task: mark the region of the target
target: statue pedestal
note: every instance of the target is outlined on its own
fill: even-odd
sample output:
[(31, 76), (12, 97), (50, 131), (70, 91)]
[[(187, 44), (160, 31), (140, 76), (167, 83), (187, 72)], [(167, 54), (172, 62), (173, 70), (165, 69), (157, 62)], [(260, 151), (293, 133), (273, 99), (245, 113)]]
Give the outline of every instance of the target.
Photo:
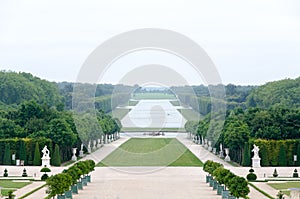
[(83, 150), (80, 150), (79, 153), (79, 157), (84, 157), (84, 153)]
[(44, 157), (40, 158), (42, 159), (42, 166), (44, 167), (48, 167), (49, 169), (50, 165), (50, 157)]
[(72, 153), (73, 151), (72, 161), (77, 161), (76, 153), (77, 149), (78, 148), (73, 148), (73, 149)]
[(260, 162), (261, 158), (257, 157), (253, 157), (252, 160), (252, 167), (255, 168), (260, 168), (261, 167)]

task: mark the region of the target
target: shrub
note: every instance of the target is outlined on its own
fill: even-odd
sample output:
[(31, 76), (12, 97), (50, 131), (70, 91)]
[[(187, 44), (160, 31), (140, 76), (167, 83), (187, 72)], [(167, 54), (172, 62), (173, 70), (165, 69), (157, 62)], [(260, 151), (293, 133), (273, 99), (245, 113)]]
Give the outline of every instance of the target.
[(278, 174), (276, 168), (273, 173), (273, 177), (278, 177)]
[(45, 173), (41, 176), (41, 180), (44, 181), (46, 181), (47, 180), (49, 176)]
[(27, 172), (25, 168), (23, 170), (22, 177), (27, 177), (27, 175), (28, 177)]
[(257, 178), (256, 174), (252, 173), (249, 173), (246, 177), (248, 181), (255, 181)]
[(8, 171), (5, 167), (4, 174), (3, 176), (5, 177), (8, 177)]
[(34, 153), (33, 166), (40, 166), (42, 164), (41, 160), (41, 156), (39, 147), (39, 143), (37, 142), (36, 141), (35, 149)]
[(52, 165), (55, 166), (60, 166), (61, 164), (61, 157), (59, 152), (59, 148), (58, 144), (55, 144), (55, 147), (52, 160)]
[(298, 178), (299, 176), (297, 170), (298, 169), (295, 169), (293, 175), (293, 177)]

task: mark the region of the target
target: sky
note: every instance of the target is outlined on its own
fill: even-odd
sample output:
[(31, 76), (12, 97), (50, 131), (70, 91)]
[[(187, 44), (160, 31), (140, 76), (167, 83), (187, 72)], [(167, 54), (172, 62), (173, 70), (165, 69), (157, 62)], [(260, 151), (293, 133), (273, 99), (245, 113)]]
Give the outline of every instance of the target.
[[(202, 47), (214, 63), (224, 84), (232, 83), (242, 85), (259, 85), (272, 81), (288, 78), (300, 77), (300, 3), (296, 1), (278, 0), (253, 0), (249, 1), (231, 0), (224, 1), (220, 0), (205, 1), (193, 0), (109, 0), (105, 1), (93, 0), (88, 1), (74, 0), (67, 1), (57, 0), (0, 0), (0, 70), (7, 70), (28, 72), (41, 78), (58, 82), (66, 81), (75, 82), (83, 64), (92, 51), (104, 42), (113, 37), (124, 32), (142, 28), (156, 28), (172, 30), (188, 37)], [(188, 68), (188, 64), (180, 61), (177, 57), (155, 52), (137, 52), (117, 60), (103, 77), (99, 83), (117, 83), (135, 67), (150, 64), (164, 64), (180, 73), (189, 80), (189, 84), (200, 84), (204, 81), (195, 76), (192, 70), (180, 70), (180, 68)], [(120, 62), (123, 67), (120, 71)]]

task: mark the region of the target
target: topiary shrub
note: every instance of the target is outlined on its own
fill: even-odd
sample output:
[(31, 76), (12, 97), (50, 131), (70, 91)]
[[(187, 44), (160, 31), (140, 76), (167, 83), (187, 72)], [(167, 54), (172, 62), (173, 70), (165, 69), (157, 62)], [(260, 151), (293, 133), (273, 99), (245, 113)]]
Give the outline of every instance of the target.
[(273, 173), (273, 177), (278, 177), (278, 174), (276, 168)]
[(48, 174), (46, 174), (46, 173), (42, 175), (41, 178), (42, 181), (46, 181), (48, 178), (49, 177)]
[(299, 176), (297, 170), (298, 169), (295, 169), (293, 175), (293, 177), (298, 178)]
[(256, 174), (252, 173), (249, 173), (246, 177), (248, 181), (255, 181), (257, 178)]
[(51, 172), (50, 168), (46, 167), (45, 167), (41, 169), (40, 172), (44, 172), (45, 173), (41, 176), (41, 180), (44, 181), (49, 177), (47, 173), (47, 172)]
[(5, 167), (4, 174), (3, 176), (5, 177), (8, 177), (8, 171)]
[(257, 178), (256, 174), (255, 174), (253, 169), (252, 168), (248, 171), (250, 172), (246, 177), (248, 181), (255, 181)]
[(22, 177), (27, 177), (27, 175), (28, 177), (27, 172), (25, 168), (23, 170)]

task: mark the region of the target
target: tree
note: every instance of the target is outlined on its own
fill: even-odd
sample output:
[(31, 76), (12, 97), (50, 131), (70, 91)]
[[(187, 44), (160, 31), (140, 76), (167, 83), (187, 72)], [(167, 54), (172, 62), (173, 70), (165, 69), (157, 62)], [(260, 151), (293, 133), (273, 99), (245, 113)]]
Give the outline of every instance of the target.
[(248, 186), (248, 182), (243, 177), (235, 176), (235, 178), (234, 176), (230, 182), (229, 188), (230, 194), (238, 198), (241, 197), (245, 198), (248, 194), (250, 191), (249, 187)]
[(46, 180), (46, 184), (48, 185), (50, 191), (49, 196), (52, 197), (57, 196), (55, 195), (60, 195), (64, 194), (64, 192), (69, 190), (71, 185), (72, 185), (72, 177), (68, 174), (64, 173), (60, 173), (50, 177)]
[(230, 171), (222, 167), (220, 167), (216, 169), (213, 173), (213, 175), (219, 183), (220, 184), (225, 184), (225, 178), (228, 174)]
[(52, 159), (51, 158), (52, 162), (52, 165), (55, 166), (60, 166), (61, 164), (61, 158), (59, 150), (59, 148), (58, 144), (55, 144), (55, 147)]
[(36, 142), (34, 155), (33, 166), (40, 166), (41, 164), (41, 153), (40, 155), (41, 151), (40, 153), (39, 143), (37, 142)]
[(260, 146), (261, 163), (262, 166), (269, 166), (268, 154), (267, 150), (265, 146)]
[(243, 149), (246, 142), (248, 142), (249, 138), (250, 132), (248, 125), (236, 116), (234, 116), (232, 117), (227, 119), (224, 130), (224, 139), (226, 146), (233, 150), (236, 150), (238, 153), (237, 159), (238, 163), (241, 163), (242, 159), (242, 149)]
[(242, 162), (242, 166), (250, 166), (251, 164), (251, 159), (250, 155), (249, 144), (247, 143), (245, 143), (244, 148), (244, 153)]
[(5, 150), (3, 160), (3, 164), (6, 165), (11, 165), (11, 156), (10, 145), (11, 144), (7, 143), (5, 145)]
[(23, 160), (24, 161), (24, 165), (28, 164), (27, 163), (26, 153), (26, 149), (24, 140), (21, 140), (20, 143), (19, 153), (19, 157), (21, 161)]
[(287, 166), (286, 149), (285, 151), (285, 149), (283, 144), (281, 145), (280, 146), (279, 152), (278, 156), (279, 154), (278, 161), (278, 165), (281, 166)]
[(297, 148), (297, 166), (300, 166), (300, 144), (298, 141)]

